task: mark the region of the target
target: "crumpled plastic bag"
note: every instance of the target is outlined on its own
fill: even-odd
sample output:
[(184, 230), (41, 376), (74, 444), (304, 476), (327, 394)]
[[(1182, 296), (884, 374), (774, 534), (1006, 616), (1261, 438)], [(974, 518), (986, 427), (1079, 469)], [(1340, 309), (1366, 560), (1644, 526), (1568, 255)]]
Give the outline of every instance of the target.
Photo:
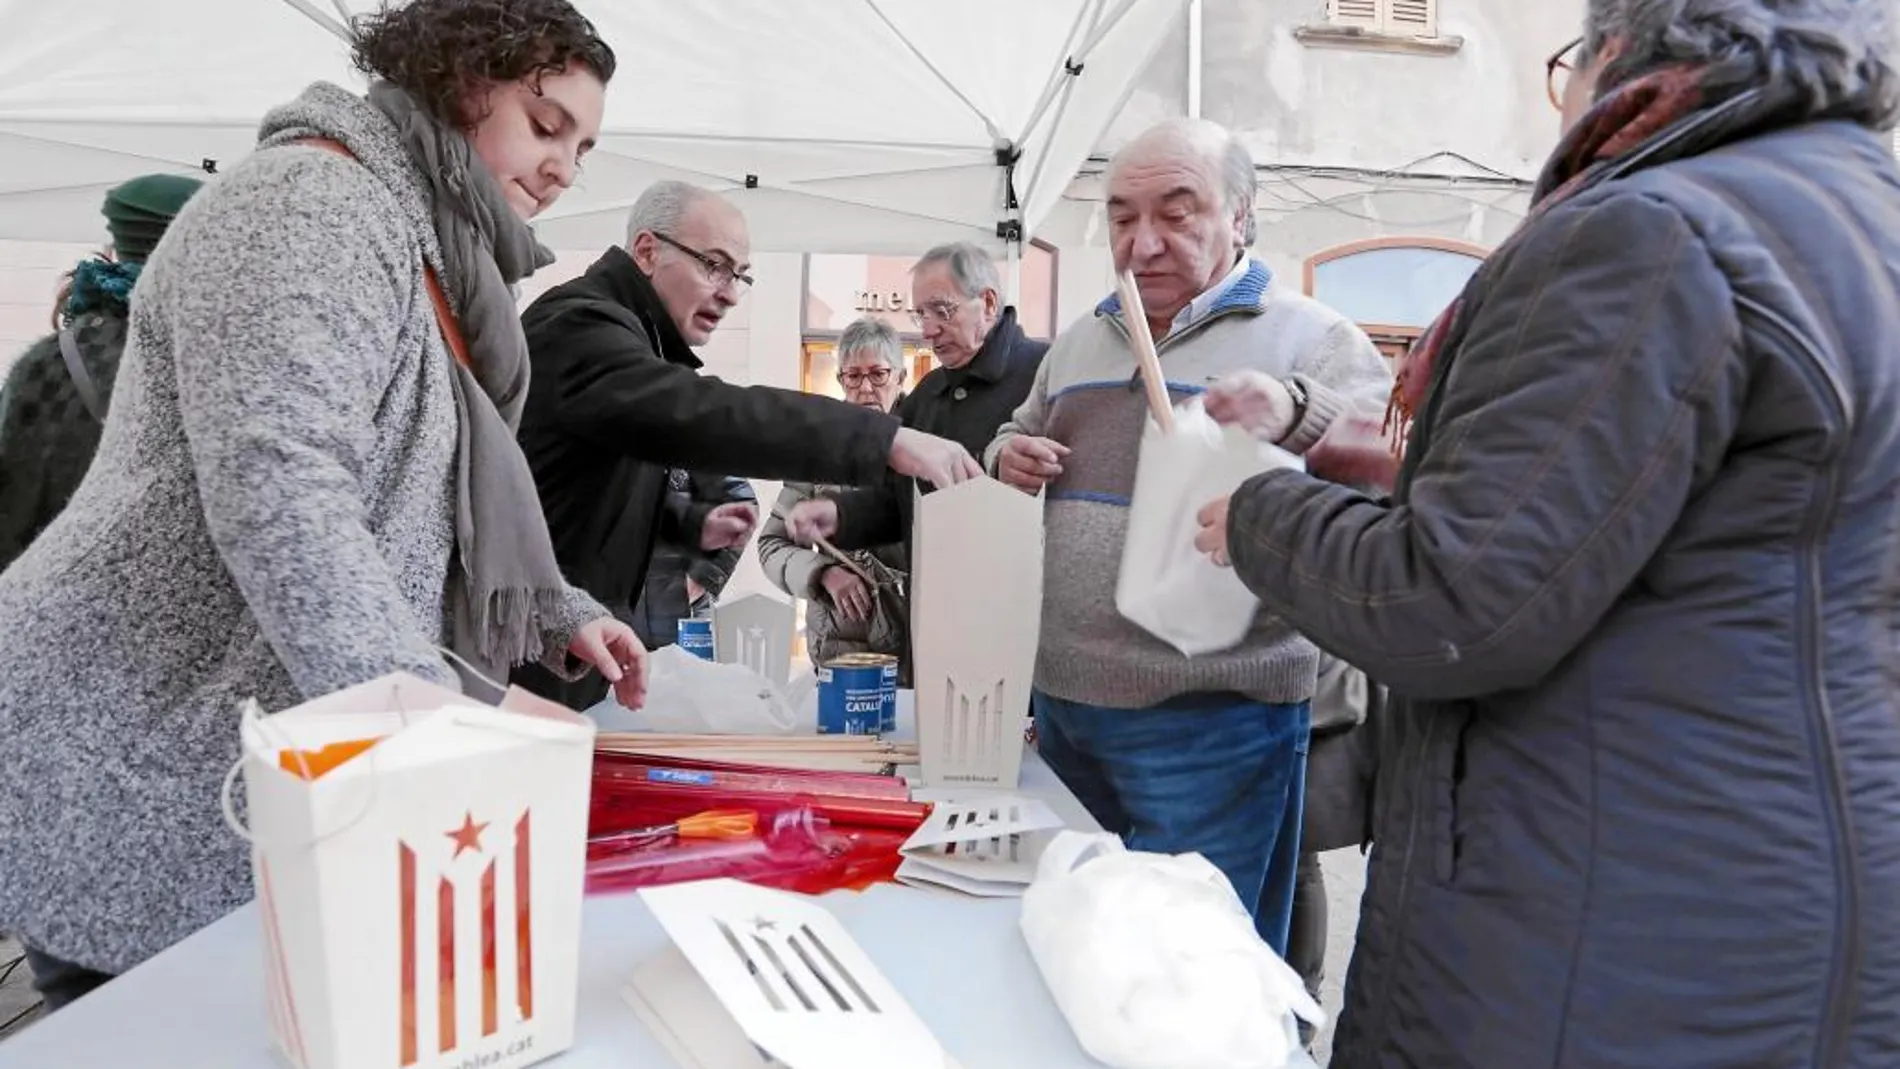
[(1214, 562), (1194, 547), (1198, 512), (1207, 504), (1229, 496), (1251, 477), (1274, 468), (1305, 469), (1299, 457), (1256, 439), (1238, 427), (1222, 427), (1206, 414), (1201, 398), (1194, 396), (1174, 410), (1172, 431), (1164, 433), (1151, 417), (1145, 424), (1116, 591), (1116, 609), (1126, 618), (1191, 658), (1230, 649), (1246, 638), (1258, 608), (1258, 600), (1233, 571)]
[(1302, 1052), (1296, 1018), (1321, 1027), (1326, 1015), (1305, 990), (1299, 975), (1258, 938), (1251, 919), (1225, 876), (1202, 856), (1129, 852), (1114, 835), (1063, 832), (1048, 846), (1022, 902), (1020, 928), (1041, 974), (1077, 1040), (1088, 1054), (1114, 1069), (1285, 1069)]
[(631, 730), (675, 734), (790, 735), (810, 732), (809, 723), (799, 721), (793, 705), (773, 682), (747, 667), (704, 660), (674, 645), (651, 652), (646, 703), (642, 709), (629, 712), (610, 699), (589, 711), (603, 731)]

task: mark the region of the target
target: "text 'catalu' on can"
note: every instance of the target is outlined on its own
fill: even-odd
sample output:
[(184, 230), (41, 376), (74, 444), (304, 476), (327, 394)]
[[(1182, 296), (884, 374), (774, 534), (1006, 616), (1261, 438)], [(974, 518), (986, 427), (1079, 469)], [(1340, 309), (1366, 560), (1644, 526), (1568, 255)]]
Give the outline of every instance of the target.
[(818, 669), (818, 733), (823, 734), (883, 734), (895, 731), (898, 659), (890, 655), (862, 653), (845, 655), (829, 661)]
[(684, 651), (707, 661), (716, 661), (713, 621), (709, 618), (683, 618), (677, 621), (677, 644)]

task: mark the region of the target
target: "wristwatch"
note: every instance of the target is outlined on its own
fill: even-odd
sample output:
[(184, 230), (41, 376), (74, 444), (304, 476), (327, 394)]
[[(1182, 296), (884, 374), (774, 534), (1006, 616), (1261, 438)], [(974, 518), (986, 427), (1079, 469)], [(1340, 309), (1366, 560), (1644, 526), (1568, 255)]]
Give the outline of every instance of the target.
[(1309, 396), (1306, 388), (1298, 377), (1290, 377), (1282, 381), (1293, 403), (1293, 414), (1286, 433), (1290, 435), (1303, 421), (1308, 405)]

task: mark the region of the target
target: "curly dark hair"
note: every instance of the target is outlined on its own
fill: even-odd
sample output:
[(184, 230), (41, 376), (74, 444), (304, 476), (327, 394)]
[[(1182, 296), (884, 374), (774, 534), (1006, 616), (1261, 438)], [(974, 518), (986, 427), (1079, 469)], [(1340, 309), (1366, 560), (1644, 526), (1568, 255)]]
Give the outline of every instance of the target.
[(616, 57), (591, 23), (566, 0), (412, 0), (353, 19), (353, 58), (356, 69), (407, 90), (432, 116), (466, 130), (481, 121), (481, 91), (491, 85), (524, 80), (537, 87), (542, 76), (561, 73), (577, 62), (607, 83), (616, 69)]

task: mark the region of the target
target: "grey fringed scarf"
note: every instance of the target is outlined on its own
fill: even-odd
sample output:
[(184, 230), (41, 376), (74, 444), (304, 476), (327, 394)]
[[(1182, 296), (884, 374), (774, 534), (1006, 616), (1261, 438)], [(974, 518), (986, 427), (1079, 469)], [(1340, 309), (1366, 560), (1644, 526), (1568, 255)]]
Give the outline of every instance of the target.
[(510, 286), (555, 259), (505, 201), (498, 183), (474, 155), (466, 135), (431, 118), (404, 90), (382, 82), (371, 87), (367, 99), (389, 119), (432, 190), (435, 226), (445, 268), (442, 284), (465, 337), (471, 368), (455, 363), (453, 382), (458, 416), (455, 517), (458, 566), (452, 570), (448, 604), (454, 651), (498, 679), (512, 666), (539, 659), (544, 651), (542, 621), (556, 619), (566, 587), (555, 557), (531, 472), (515, 437), (529, 384), (530, 358)]

